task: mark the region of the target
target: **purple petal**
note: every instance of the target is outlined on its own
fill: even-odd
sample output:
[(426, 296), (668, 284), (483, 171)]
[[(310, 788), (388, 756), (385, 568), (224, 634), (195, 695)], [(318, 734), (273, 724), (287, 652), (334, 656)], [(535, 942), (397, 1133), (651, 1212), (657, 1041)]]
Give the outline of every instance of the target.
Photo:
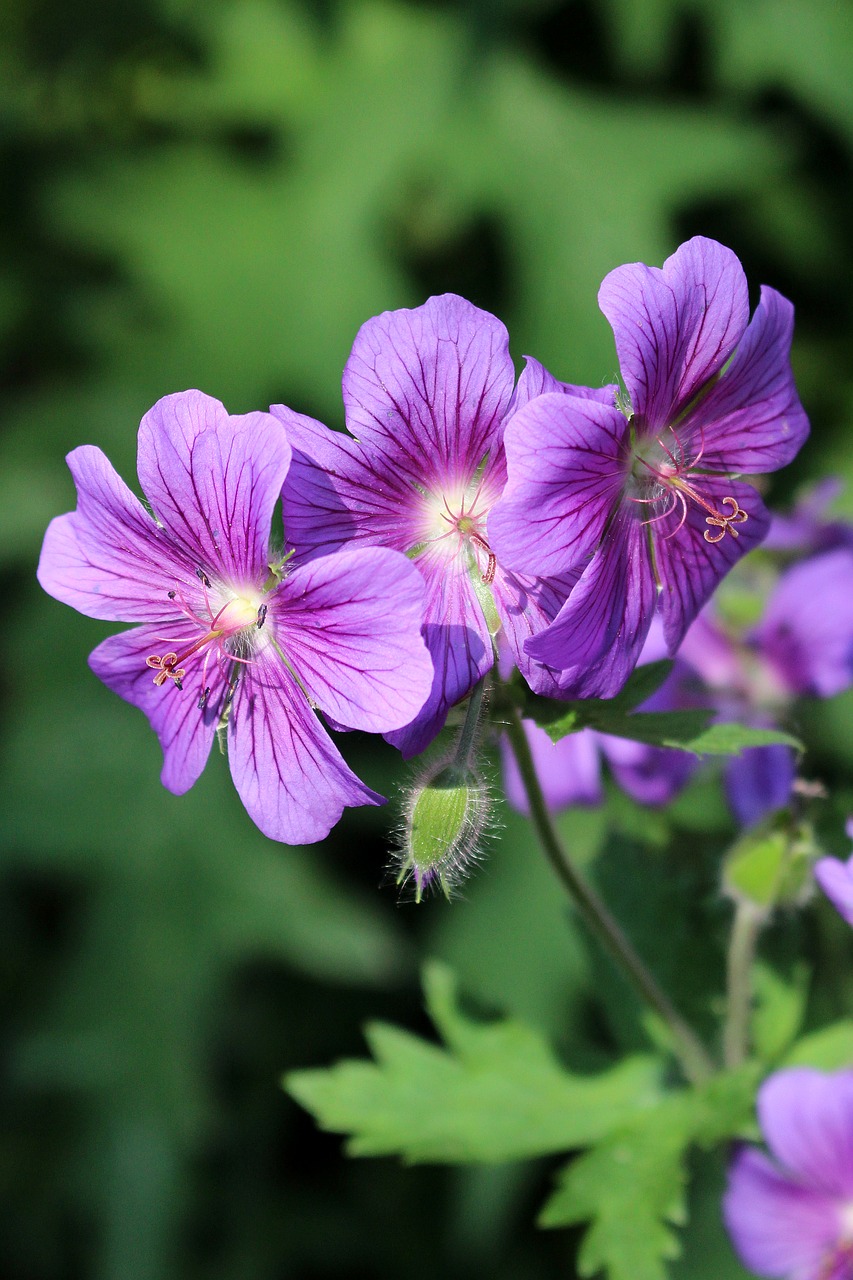
[(686, 517), (681, 528), (668, 536), (661, 524), (652, 525), (658, 574), (661, 584), (659, 606), (664, 618), (666, 640), (672, 653), (676, 650), (689, 626), (727, 572), (748, 552), (761, 542), (769, 525), (769, 515), (756, 491), (746, 483), (705, 475), (691, 479), (704, 499), (719, 512), (727, 515), (730, 509), (722, 504), (727, 497), (732, 497), (748, 515), (747, 521), (737, 526), (738, 538), (727, 532), (717, 543), (706, 542), (704, 531), (718, 532), (706, 524), (707, 514), (696, 502), (688, 501)]
[(283, 662), (276, 656), (272, 645), (268, 645), (257, 655), (250, 672), (239, 683), (229, 722), (229, 762), (234, 783), (250, 817), (266, 836), (290, 844), (312, 843), (325, 837), (341, 816), (344, 807), (382, 803), (382, 798), (367, 788), (348, 768)]
[(609, 273), (599, 290), (599, 305), (613, 328), (622, 373), (636, 418), (653, 431), (667, 426), (708, 380), (721, 370), (745, 331), (749, 316), (747, 284), (740, 262), (732, 251), (712, 240), (697, 237), (684, 244), (658, 269), (639, 263), (624, 265)]
[(727, 1188), (723, 1201), (723, 1216), (737, 1253), (744, 1264), (760, 1276), (792, 1280), (818, 1280), (819, 1270), (827, 1252), (838, 1240), (841, 1228), (839, 1211), (831, 1199), (817, 1190), (798, 1185), (785, 1176), (762, 1153), (742, 1146), (730, 1165)]
[(797, 393), (789, 360), (793, 329), (793, 306), (775, 290), (763, 286), (761, 300), (727, 370), (687, 417), (679, 431), (683, 440), (702, 448), (701, 466), (714, 470), (751, 473), (772, 471), (792, 461), (808, 435), (809, 424)]
[(759, 1091), (757, 1105), (760, 1124), (771, 1152), (783, 1166), (808, 1187), (828, 1195), (849, 1199), (853, 1194), (853, 1070), (827, 1074), (808, 1068), (791, 1068), (776, 1073), (767, 1079)]
[(406, 759), (422, 752), (443, 726), (450, 707), (468, 694), (476, 683), (491, 669), (494, 659), (493, 641), (462, 556), (445, 557), (440, 554), (422, 554), (417, 563), (427, 583), (423, 634), (434, 668), (433, 684), (428, 699), (416, 717), (403, 729), (385, 734), (386, 740), (398, 748)]
[(46, 534), (38, 570), (39, 582), (48, 593), (88, 616), (113, 621), (157, 621), (170, 613), (167, 593), (179, 581), (194, 580), (194, 563), (153, 520), (115, 471), (100, 449), (84, 445), (68, 455), (67, 461), (78, 490), (77, 511), (53, 519)]
[[(603, 795), (600, 777), (600, 756), (595, 735), (590, 729), (568, 735), (555, 744), (546, 731), (526, 719), (523, 724), (537, 773), (549, 811), (557, 812), (574, 804), (595, 806), (602, 802)], [(521, 813), (529, 814), (529, 803), (513, 752), (504, 734), (500, 739), (506, 797), (510, 805)]]
[(557, 576), (580, 564), (598, 545), (625, 482), (628, 423), (616, 409), (591, 400), (584, 401), (565, 395), (548, 394), (529, 402), (512, 417), (504, 434), (509, 478), (505, 491), (488, 516), (489, 541), (499, 560), (510, 569), (546, 577)]
[(823, 892), (842, 917), (849, 925), (853, 926), (853, 858), (844, 863), (834, 857), (823, 857), (814, 864), (814, 876)]
[[(214, 660), (205, 669), (202, 662), (189, 664), (179, 690), (170, 679), (162, 686), (155, 685), (153, 671), (146, 664), (146, 658), (168, 650), (161, 627), (146, 625), (109, 638), (100, 644), (90, 655), (89, 665), (98, 678), (121, 697), (144, 712), (160, 741), (164, 756), (161, 780), (166, 788), (176, 794), (183, 794), (195, 783), (204, 768), (223, 707), (226, 683), (222, 670)], [(203, 708), (199, 708), (205, 686), (209, 689)]]
[(268, 414), (258, 413), (230, 417), (219, 402), (195, 390), (163, 397), (143, 418), (139, 433), (138, 467), (140, 482), (158, 517), (209, 573), (218, 569), (234, 585), (248, 585), (266, 577), (271, 519), (290, 461), (290, 447), (281, 425)]
[(654, 614), (656, 590), (646, 542), (646, 531), (629, 510), (620, 512), (552, 626), (524, 644), (529, 656), (561, 671), (560, 683), (565, 697), (612, 697), (620, 690), (639, 659)]
[(792, 786), (796, 775), (796, 760), (793, 750), (781, 744), (749, 748), (728, 765), (725, 776), (726, 795), (737, 820), (744, 826), (752, 824), (790, 802)]
[(579, 399), (592, 399), (610, 406), (615, 406), (618, 388), (615, 383), (596, 388), (562, 382), (555, 378), (536, 358), (525, 357), (526, 364), (518, 380), (510, 411), (510, 415), (521, 408), (531, 400), (542, 394), (553, 393), (567, 394)]
[(385, 545), (404, 552), (417, 542), (417, 509), (422, 499), (405, 476), (393, 468), (382, 455), (372, 461), (360, 443), (282, 405), (273, 405), (270, 412), (284, 425), (294, 453), (282, 490), (283, 515), (288, 548), (295, 549), (297, 563), (341, 549), (357, 541), (369, 545)]
[(525, 650), (525, 642), (542, 631), (554, 620), (581, 576), (577, 572), (554, 578), (545, 579), (507, 572), (498, 564), (492, 588), (496, 607), (502, 623), (502, 633), (513, 660), (531, 689), (544, 696), (560, 698), (560, 673), (531, 658)]
[(698, 760), (685, 752), (653, 747), (640, 743), (607, 735), (599, 735), (600, 744), (614, 778), (620, 788), (640, 804), (658, 807), (668, 804), (686, 784), (698, 766)]
[(430, 693), (433, 680), (432, 662), (421, 636), (425, 591), (424, 580), (410, 561), (397, 552), (381, 548), (364, 548), (322, 557), (294, 570), (269, 601), (278, 640), (290, 665), (315, 702), (336, 721), (353, 728), (382, 733), (405, 726), (417, 715)]
[(853, 550), (837, 549), (793, 566), (781, 578), (771, 596), (758, 627), (750, 638), (773, 666), (792, 693), (828, 697), (847, 689), (853, 681)]
[(417, 484), (437, 472), (452, 477), (471, 477), (485, 455), (499, 444), (502, 424), (512, 398), (514, 377), (506, 329), (499, 320), (452, 293), (430, 299), (418, 309), (387, 312), (366, 322), (358, 333), (342, 379), (348, 429), (373, 455), (383, 455)]

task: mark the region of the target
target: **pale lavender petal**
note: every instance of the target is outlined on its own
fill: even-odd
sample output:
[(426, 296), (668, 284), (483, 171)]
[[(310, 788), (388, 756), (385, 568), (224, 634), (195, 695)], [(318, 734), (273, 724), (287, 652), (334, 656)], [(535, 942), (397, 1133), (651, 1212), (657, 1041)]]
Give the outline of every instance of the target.
[(745, 826), (751, 825), (772, 812), (789, 804), (793, 782), (796, 776), (796, 758), (793, 751), (781, 743), (768, 746), (749, 748), (728, 764), (725, 776), (726, 795), (733, 812), (740, 823)]
[(735, 253), (712, 240), (696, 237), (681, 246), (659, 269), (636, 263), (618, 267), (606, 277), (599, 292), (599, 305), (613, 328), (621, 369), (635, 414), (641, 426), (655, 431), (670, 425), (678, 413), (710, 378), (720, 371), (745, 332), (749, 316), (747, 281)]
[(827, 476), (806, 489), (798, 499), (793, 510), (787, 514), (773, 513), (771, 527), (764, 545), (768, 550), (806, 554), (832, 549), (838, 546), (853, 547), (853, 524), (828, 517), (828, 509), (843, 492), (844, 483), (838, 476)]
[(353, 728), (380, 733), (403, 727), (417, 715), (430, 693), (433, 680), (433, 665), (421, 635), (424, 612), (425, 582), (416, 567), (400, 553), (383, 548), (367, 548), (328, 555), (297, 568), (269, 599), (270, 619), (287, 661), (315, 702), (337, 722)]
[(695, 502), (689, 500), (685, 519), (681, 528), (673, 533), (665, 521), (653, 526), (658, 575), (661, 583), (659, 606), (664, 619), (666, 639), (672, 653), (677, 649), (689, 626), (727, 572), (748, 552), (761, 542), (769, 525), (769, 515), (755, 489), (744, 483), (719, 477), (704, 476), (695, 478), (696, 489), (719, 513), (728, 514), (731, 508), (723, 505), (725, 498), (732, 497), (748, 515), (748, 519), (736, 526), (738, 538), (727, 532), (717, 543), (708, 543), (704, 537), (705, 530), (720, 532), (706, 523), (708, 513)]
[(694, 453), (701, 449), (701, 465), (714, 471), (754, 473), (772, 471), (792, 461), (808, 435), (809, 424), (797, 393), (790, 364), (790, 351), (793, 332), (793, 305), (774, 290), (762, 286), (761, 300), (728, 368), (677, 429), (685, 446), (692, 445)]
[(67, 460), (78, 490), (77, 510), (53, 519), (46, 534), (38, 570), (39, 582), (48, 593), (88, 616), (113, 621), (155, 621), (171, 613), (167, 592), (175, 587), (176, 580), (194, 579), (194, 562), (156, 523), (121, 479), (100, 449), (93, 446), (82, 446), (69, 453)]
[(282, 505), (287, 547), (295, 551), (295, 564), (354, 544), (385, 545), (405, 552), (417, 541), (417, 509), (422, 497), (403, 474), (395, 470), (382, 455), (373, 460), (360, 443), (282, 405), (273, 405), (270, 411), (284, 426), (293, 451), (291, 465), (282, 489)]
[(529, 356), (525, 358), (526, 363), (518, 381), (510, 410), (510, 415), (538, 396), (549, 393), (561, 393), (584, 399), (592, 399), (610, 406), (615, 406), (618, 389), (616, 383), (595, 388), (562, 382), (553, 375), (536, 359)]
[[(223, 710), (226, 682), (222, 669), (213, 658), (204, 668), (203, 660), (187, 664), (181, 690), (169, 679), (162, 687), (154, 684), (155, 672), (146, 665), (146, 658), (153, 655), (162, 656), (170, 647), (163, 640), (163, 628), (147, 625), (107, 638), (90, 655), (89, 664), (94, 673), (115, 693), (144, 712), (160, 741), (164, 756), (161, 782), (174, 794), (184, 794), (200, 776), (208, 757), (216, 727)], [(203, 700), (205, 687), (210, 691)]]
[(488, 516), (488, 539), (501, 564), (516, 571), (547, 577), (562, 574), (580, 564), (597, 547), (626, 480), (628, 423), (616, 409), (592, 400), (583, 401), (567, 395), (548, 394), (531, 401), (508, 421), (505, 436), (508, 473), (507, 488)]
[[(546, 731), (525, 719), (523, 725), (541, 787), (550, 812), (558, 812), (572, 805), (599, 805), (603, 797), (600, 773), (600, 757), (595, 734), (588, 729), (573, 733), (554, 743)], [(501, 739), (504, 782), (507, 800), (512, 807), (525, 814), (529, 813), (528, 799), (512, 749), (504, 734)]]
[(219, 402), (195, 390), (164, 397), (145, 416), (140, 424), (138, 466), (140, 481), (157, 517), (210, 574), (219, 569), (232, 584), (258, 583), (266, 577), (271, 519), (290, 461), (290, 447), (281, 424), (268, 414), (258, 413), (230, 417)]
[(759, 1090), (757, 1105), (760, 1124), (771, 1152), (785, 1169), (806, 1185), (829, 1196), (849, 1198), (853, 1195), (853, 1070), (828, 1074), (809, 1068), (792, 1068), (777, 1072), (766, 1080)]
[(374, 456), (381, 455), (414, 482), (421, 484), (437, 470), (452, 479), (471, 476), (487, 453), (499, 446), (503, 421), (512, 398), (514, 378), (506, 328), (498, 319), (456, 295), (448, 294), (431, 298), (418, 309), (387, 312), (366, 322), (358, 333), (342, 379), (348, 429)]
[(269, 643), (256, 656), (249, 673), (240, 680), (228, 724), (229, 760), (233, 781), (250, 817), (266, 836), (290, 844), (307, 844), (323, 839), (339, 819), (345, 807), (382, 804), (382, 798), (366, 787), (348, 768), (298, 686)]
[(491, 669), (494, 659), (493, 641), (462, 556), (445, 557), (439, 553), (424, 553), (417, 562), (427, 584), (423, 636), (433, 664), (434, 674), (430, 695), (418, 715), (405, 728), (383, 735), (408, 759), (424, 750), (443, 726), (450, 707), (467, 695), (478, 681)]
[(581, 576), (579, 572), (546, 579), (506, 571), (498, 563), (492, 588), (493, 597), (502, 625), (502, 632), (513, 661), (532, 690), (540, 695), (561, 698), (560, 673), (530, 657), (525, 650), (525, 642), (542, 631), (554, 620)]
[(646, 530), (631, 512), (620, 511), (599, 548), (553, 624), (524, 644), (528, 655), (561, 671), (560, 684), (565, 697), (612, 697), (620, 690), (636, 664), (648, 634), (654, 612), (656, 590), (646, 542)]
[(818, 1280), (820, 1268), (828, 1250), (837, 1242), (840, 1229), (839, 1212), (832, 1200), (818, 1190), (798, 1185), (778, 1170), (766, 1156), (748, 1147), (741, 1147), (730, 1165), (727, 1188), (723, 1201), (723, 1217), (737, 1253), (744, 1264), (758, 1275), (776, 1280)]
[(842, 917), (849, 925), (853, 926), (853, 857), (844, 863), (833, 857), (824, 857), (816, 861), (813, 868), (815, 879), (823, 892)]
[(782, 576), (771, 596), (760, 623), (750, 638), (792, 692), (828, 697), (847, 689), (853, 681), (853, 550), (837, 549), (795, 565)]

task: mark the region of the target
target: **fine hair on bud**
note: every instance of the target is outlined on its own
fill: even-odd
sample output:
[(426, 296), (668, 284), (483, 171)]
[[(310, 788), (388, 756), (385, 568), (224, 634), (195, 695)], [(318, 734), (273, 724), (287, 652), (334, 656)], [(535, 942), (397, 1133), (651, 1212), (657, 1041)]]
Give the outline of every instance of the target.
[(425, 767), (405, 796), (404, 817), (392, 866), (398, 886), (412, 888), (415, 901), (420, 902), (427, 892), (440, 891), (449, 899), (482, 856), (483, 845), (492, 828), (493, 803), (489, 785), (476, 765), (461, 762), (451, 753)]

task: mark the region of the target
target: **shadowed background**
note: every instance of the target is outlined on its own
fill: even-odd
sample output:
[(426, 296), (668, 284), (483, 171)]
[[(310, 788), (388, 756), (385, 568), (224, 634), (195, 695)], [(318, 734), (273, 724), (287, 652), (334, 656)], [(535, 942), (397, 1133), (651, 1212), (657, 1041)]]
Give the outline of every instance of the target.
[[(370, 0), (140, 0), (136, 5), (7, 0), (0, 32), (0, 544), (5, 620), (0, 988), (9, 1052), (0, 1158), (0, 1272), (11, 1280), (256, 1280), (490, 1275), (499, 1280), (573, 1275), (574, 1235), (537, 1233), (531, 1222), (551, 1172), (549, 1162), (489, 1171), (400, 1170), (393, 1162), (349, 1163), (277, 1087), (280, 1071), (361, 1053), (364, 1018), (389, 1017), (424, 1031), (417, 967), (428, 954), (449, 959), (478, 1007), (510, 1010), (546, 1029), (572, 1063), (595, 1066), (643, 1039), (633, 1001), (579, 937), (522, 821), (505, 811), (488, 860), (457, 903), (401, 904), (384, 876), (393, 809), (350, 811), (324, 845), (298, 850), (267, 843), (245, 816), (218, 756), (189, 796), (175, 799), (159, 787), (160, 748), (141, 715), (99, 686), (85, 656), (110, 630), (43, 596), (33, 574), (46, 523), (75, 502), (63, 455), (79, 443), (98, 444), (133, 485), (137, 422), (159, 395), (198, 386), (238, 413), (279, 401), (341, 426), (340, 374), (358, 326), (371, 315), (453, 289), (503, 318), (516, 360), (532, 353), (562, 379), (598, 385), (614, 378), (616, 354), (595, 297), (602, 275), (624, 261), (659, 263), (692, 233), (718, 237), (740, 254), (753, 291), (770, 282), (797, 303), (794, 365), (814, 434), (797, 466), (773, 481), (770, 501), (787, 502), (797, 484), (831, 470), (849, 481), (839, 509), (853, 517), (853, 234), (853, 7), (844, 0), (478, 0), (457, 4)], [(701, 985), (710, 967), (720, 970), (723, 909), (716, 893), (714, 860), (731, 833), (714, 785), (701, 782), (665, 816), (640, 814), (624, 797), (607, 814), (578, 811), (562, 821), (573, 851), (596, 862), (599, 883), (687, 1010), (707, 1017)], [(700, 1167), (688, 1252), (672, 1273), (686, 1280), (732, 1280), (741, 1275), (716, 1222), (719, 1167)], [(850, 696), (805, 715), (811, 773), (840, 788), (834, 811), (850, 808)], [(350, 734), (342, 748), (369, 785), (391, 795), (405, 771), (383, 743)], [(831, 927), (806, 941), (826, 970), (850, 965), (848, 939)], [(804, 941), (790, 923), (771, 942), (783, 957)], [(605, 1021), (592, 998), (610, 985), (616, 1012)], [(827, 1009), (851, 994), (846, 979), (823, 997)]]

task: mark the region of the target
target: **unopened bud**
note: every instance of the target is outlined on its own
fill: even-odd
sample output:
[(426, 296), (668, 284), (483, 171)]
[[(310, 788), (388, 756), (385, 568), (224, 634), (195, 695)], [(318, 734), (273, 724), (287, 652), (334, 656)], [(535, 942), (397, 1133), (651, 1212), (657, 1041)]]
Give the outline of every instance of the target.
[(744, 833), (729, 851), (724, 861), (724, 887), (729, 896), (738, 901), (747, 901), (757, 908), (769, 912), (776, 906), (799, 906), (811, 891), (811, 866), (819, 852), (811, 826), (806, 822), (793, 823), (784, 816), (774, 816)]
[(480, 856), (482, 840), (489, 830), (491, 807), (488, 785), (474, 768), (445, 759), (434, 766), (413, 788), (406, 807), (405, 821), (398, 858), (397, 883), (401, 885), (411, 880), (414, 884), (416, 901), (420, 901), (427, 890), (438, 887), (448, 898)]

